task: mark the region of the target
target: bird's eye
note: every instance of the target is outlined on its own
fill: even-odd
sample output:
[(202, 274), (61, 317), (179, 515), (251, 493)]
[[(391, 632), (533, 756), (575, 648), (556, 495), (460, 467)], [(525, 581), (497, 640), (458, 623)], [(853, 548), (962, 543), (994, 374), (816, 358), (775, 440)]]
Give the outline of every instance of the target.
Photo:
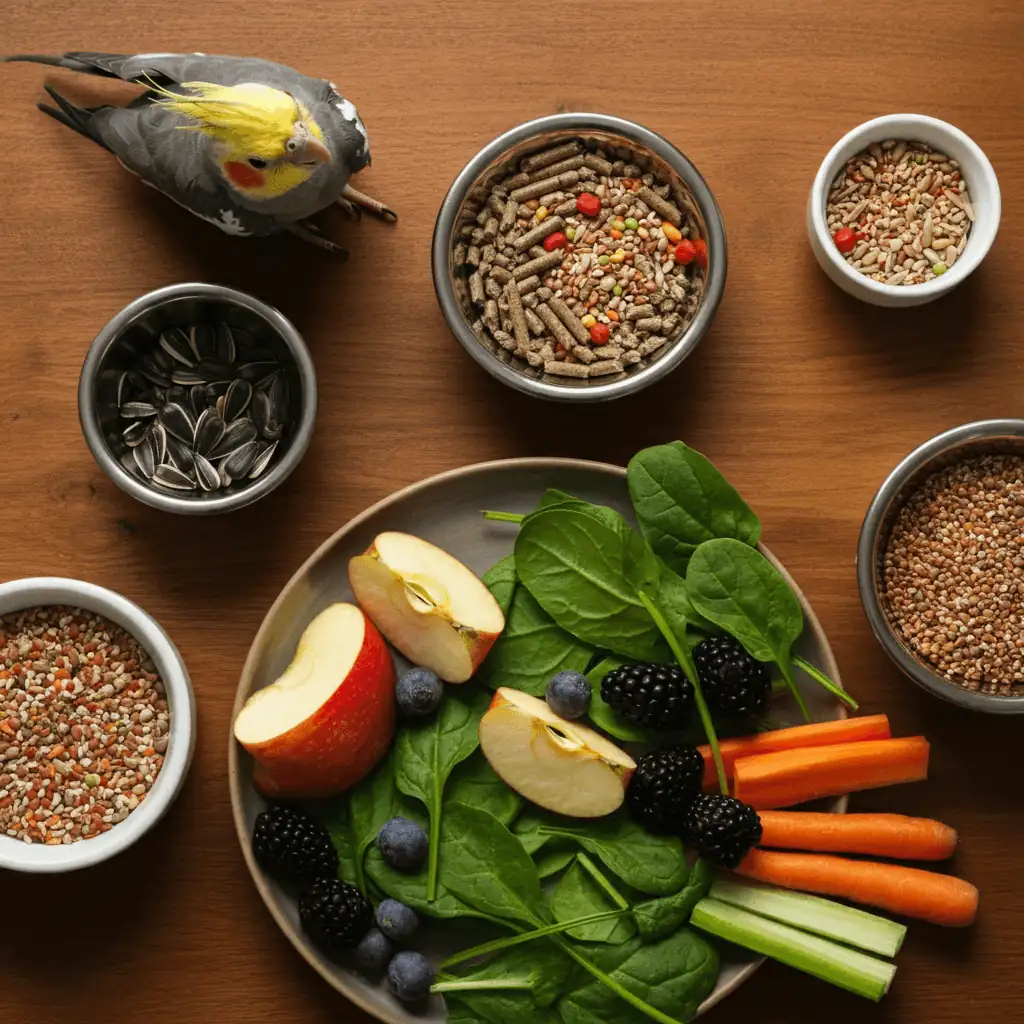
[(257, 158), (248, 158), (248, 162), (254, 169), (263, 169), (267, 167), (267, 161)]
[(286, 144), (286, 149), (290, 152), (294, 152), (297, 150), (298, 146), (297, 142), (291, 138)]

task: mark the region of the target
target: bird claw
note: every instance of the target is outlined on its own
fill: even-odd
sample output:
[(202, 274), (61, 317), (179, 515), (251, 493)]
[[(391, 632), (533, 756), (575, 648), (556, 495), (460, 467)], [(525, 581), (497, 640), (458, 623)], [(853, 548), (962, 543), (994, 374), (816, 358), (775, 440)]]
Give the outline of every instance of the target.
[(337, 199), (336, 203), (348, 219), (355, 222), (361, 221), (362, 215), (362, 208), (343, 196)]
[(350, 185), (346, 185), (341, 198), (335, 202), (345, 211), (364, 209), (375, 216), (390, 222), (397, 221), (397, 213), (380, 201), (357, 190)]
[(287, 225), (287, 229), (297, 237), (340, 258), (342, 262), (346, 261), (349, 255), (348, 251), (324, 236), (320, 228), (311, 222), (297, 222)]

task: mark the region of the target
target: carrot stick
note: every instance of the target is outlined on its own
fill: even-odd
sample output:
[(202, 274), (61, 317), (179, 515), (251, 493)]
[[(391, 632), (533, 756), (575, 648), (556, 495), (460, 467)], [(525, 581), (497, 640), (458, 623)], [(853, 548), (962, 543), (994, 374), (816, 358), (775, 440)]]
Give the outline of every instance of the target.
[[(727, 776), (732, 778), (734, 763), (740, 758), (785, 750), (859, 741), (887, 739), (892, 735), (887, 715), (874, 715), (816, 723), (719, 741)], [(710, 747), (705, 745), (698, 748), (705, 760), (704, 786), (713, 787), (717, 781)]]
[(739, 874), (782, 887), (847, 899), (853, 902), (877, 907), (890, 912), (943, 925), (957, 927), (972, 924), (977, 914), (979, 895), (977, 887), (955, 877), (904, 866), (862, 861), (820, 854), (788, 853), (754, 849), (746, 856), (737, 870)]
[(759, 813), (763, 830), (760, 846), (810, 851), (850, 853), (914, 860), (942, 860), (952, 856), (959, 838), (955, 829), (935, 820), (892, 814), (834, 814), (809, 812), (764, 810)]
[(787, 807), (811, 800), (896, 784), (926, 779), (928, 773), (929, 745), (924, 737), (905, 738), (837, 744), (824, 747), (788, 750), (739, 759), (734, 766), (734, 796), (758, 809)]

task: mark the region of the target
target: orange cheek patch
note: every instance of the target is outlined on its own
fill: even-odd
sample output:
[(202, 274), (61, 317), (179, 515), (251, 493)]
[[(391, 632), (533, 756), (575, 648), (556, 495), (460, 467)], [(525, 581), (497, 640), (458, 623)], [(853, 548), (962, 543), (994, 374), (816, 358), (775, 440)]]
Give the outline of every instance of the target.
[(264, 175), (258, 170), (247, 163), (236, 161), (229, 161), (224, 164), (225, 171), (232, 182), (242, 188), (258, 188), (265, 184)]

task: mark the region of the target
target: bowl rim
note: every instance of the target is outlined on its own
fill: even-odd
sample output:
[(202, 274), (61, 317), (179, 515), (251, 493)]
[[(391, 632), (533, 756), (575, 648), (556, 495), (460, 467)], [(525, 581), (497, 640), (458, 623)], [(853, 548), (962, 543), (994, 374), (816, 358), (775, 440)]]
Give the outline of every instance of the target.
[[(544, 116), (518, 124), (487, 143), (463, 167), (444, 196), (435, 223), (431, 246), (431, 268), (435, 294), (450, 331), (474, 360), (498, 380), (523, 393), (555, 401), (584, 402), (608, 400), (638, 391), (665, 377), (692, 353), (713, 321), (724, 293), (728, 264), (728, 253), (724, 223), (719, 205), (702, 175), (688, 158), (664, 136), (636, 122), (611, 115), (584, 111), (576, 111)], [(555, 131), (570, 134), (589, 130), (605, 131), (650, 149), (681, 178), (691, 192), (705, 223), (711, 256), (704, 295), (695, 315), (678, 340), (662, 356), (644, 368), (621, 379), (575, 387), (528, 376), (498, 359), (473, 333), (456, 298), (448, 272), (450, 242), (458, 211), (477, 178), (504, 152), (544, 132)]]
[(913, 475), (935, 458), (967, 442), (1010, 436), (1024, 437), (1024, 419), (1003, 418), (969, 422), (943, 431), (929, 438), (906, 455), (886, 477), (867, 509), (859, 535), (856, 559), (856, 573), (861, 602), (871, 630), (878, 642), (904, 675), (936, 697), (965, 709), (994, 714), (1024, 714), (1024, 696), (1006, 696), (967, 690), (941, 677), (913, 656), (899, 639), (882, 604), (877, 586), (877, 556), (884, 539), (882, 535), (883, 522), (893, 502)]
[[(128, 304), (106, 323), (91, 343), (81, 370), (78, 391), (79, 420), (87, 445), (97, 464), (119, 488), (143, 503), (163, 511), (189, 515), (209, 515), (233, 511), (251, 504), (270, 493), (286, 480), (302, 460), (311, 441), (317, 412), (317, 381), (312, 357), (299, 331), (280, 311), (252, 295), (226, 286), (203, 282), (183, 282), (162, 287), (143, 294)], [(141, 315), (169, 301), (182, 298), (222, 301), (245, 308), (264, 319), (281, 338), (293, 356), (303, 395), (299, 420), (295, 426), (292, 442), (281, 459), (263, 477), (236, 493), (195, 500), (186, 499), (148, 487), (124, 469), (113, 455), (98, 424), (95, 385), (100, 367), (110, 345)]]
[(995, 170), (981, 147), (966, 133), (952, 124), (929, 115), (913, 113), (897, 113), (883, 115), (861, 123), (843, 135), (830, 149), (820, 164), (813, 181), (810, 198), (811, 220), (818, 241), (828, 261), (847, 279), (871, 294), (888, 297), (902, 293), (893, 286), (874, 281), (854, 271), (838, 252), (828, 230), (825, 213), (828, 190), (841, 165), (848, 157), (839, 156), (852, 142), (867, 143), (893, 137), (888, 130), (895, 122), (910, 122), (933, 129), (969, 152), (976, 161), (987, 192), (985, 204), (991, 211), (991, 220), (986, 219), (986, 232), (982, 233), (976, 221), (972, 227), (970, 241), (952, 267), (939, 277), (912, 287), (912, 293), (921, 302), (947, 292), (955, 287), (974, 271), (988, 253), (997, 235), (1001, 216), (1001, 194)]
[[(243, 683), (251, 684), (263, 640), (279, 610), (310, 569), (350, 533), (395, 502), (405, 500), (440, 483), (510, 467), (582, 469), (597, 472), (622, 480), (626, 475), (626, 467), (604, 462), (564, 457), (523, 457), (485, 461), (444, 471), (412, 483), (380, 499), (344, 523), (318, 546), (287, 581), (266, 613), (251, 644), (239, 679), (228, 730), (228, 781), (234, 825), (244, 860), (259, 895), (278, 927), (301, 956), (332, 988), (369, 1015), (388, 1024), (405, 1024), (405, 1016), (385, 1015), (358, 991), (326, 970), (307, 942), (300, 940), (292, 924), (280, 911), (271, 891), (271, 885), (254, 856), (242, 798), (241, 759), (249, 757), (234, 738), (233, 724), (248, 694), (243, 698)], [(762, 542), (757, 547), (776, 567), (793, 590), (804, 612), (807, 628), (822, 641), (825, 657), (824, 669), (838, 685), (842, 687), (841, 675), (828, 636), (808, 599), (787, 569)], [(697, 1011), (700, 1016), (734, 992), (766, 959), (761, 957), (750, 961), (733, 981), (720, 991), (709, 996)], [(847, 813), (848, 797), (836, 799), (837, 813)], [(848, 718), (847, 706), (837, 701), (837, 718)]]
[(178, 649), (159, 623), (141, 607), (117, 592), (89, 582), (61, 577), (30, 577), (0, 583), (0, 617), (37, 606), (62, 605), (82, 608), (110, 619), (134, 637), (153, 659), (165, 688), (171, 712), (169, 739), (165, 760), (145, 802), (121, 822), (100, 836), (65, 845), (27, 844), (0, 834), (0, 868), (29, 873), (55, 873), (81, 869), (103, 862), (131, 846), (158, 823), (175, 800), (188, 773), (194, 751), (196, 736), (196, 703), (188, 670)]

